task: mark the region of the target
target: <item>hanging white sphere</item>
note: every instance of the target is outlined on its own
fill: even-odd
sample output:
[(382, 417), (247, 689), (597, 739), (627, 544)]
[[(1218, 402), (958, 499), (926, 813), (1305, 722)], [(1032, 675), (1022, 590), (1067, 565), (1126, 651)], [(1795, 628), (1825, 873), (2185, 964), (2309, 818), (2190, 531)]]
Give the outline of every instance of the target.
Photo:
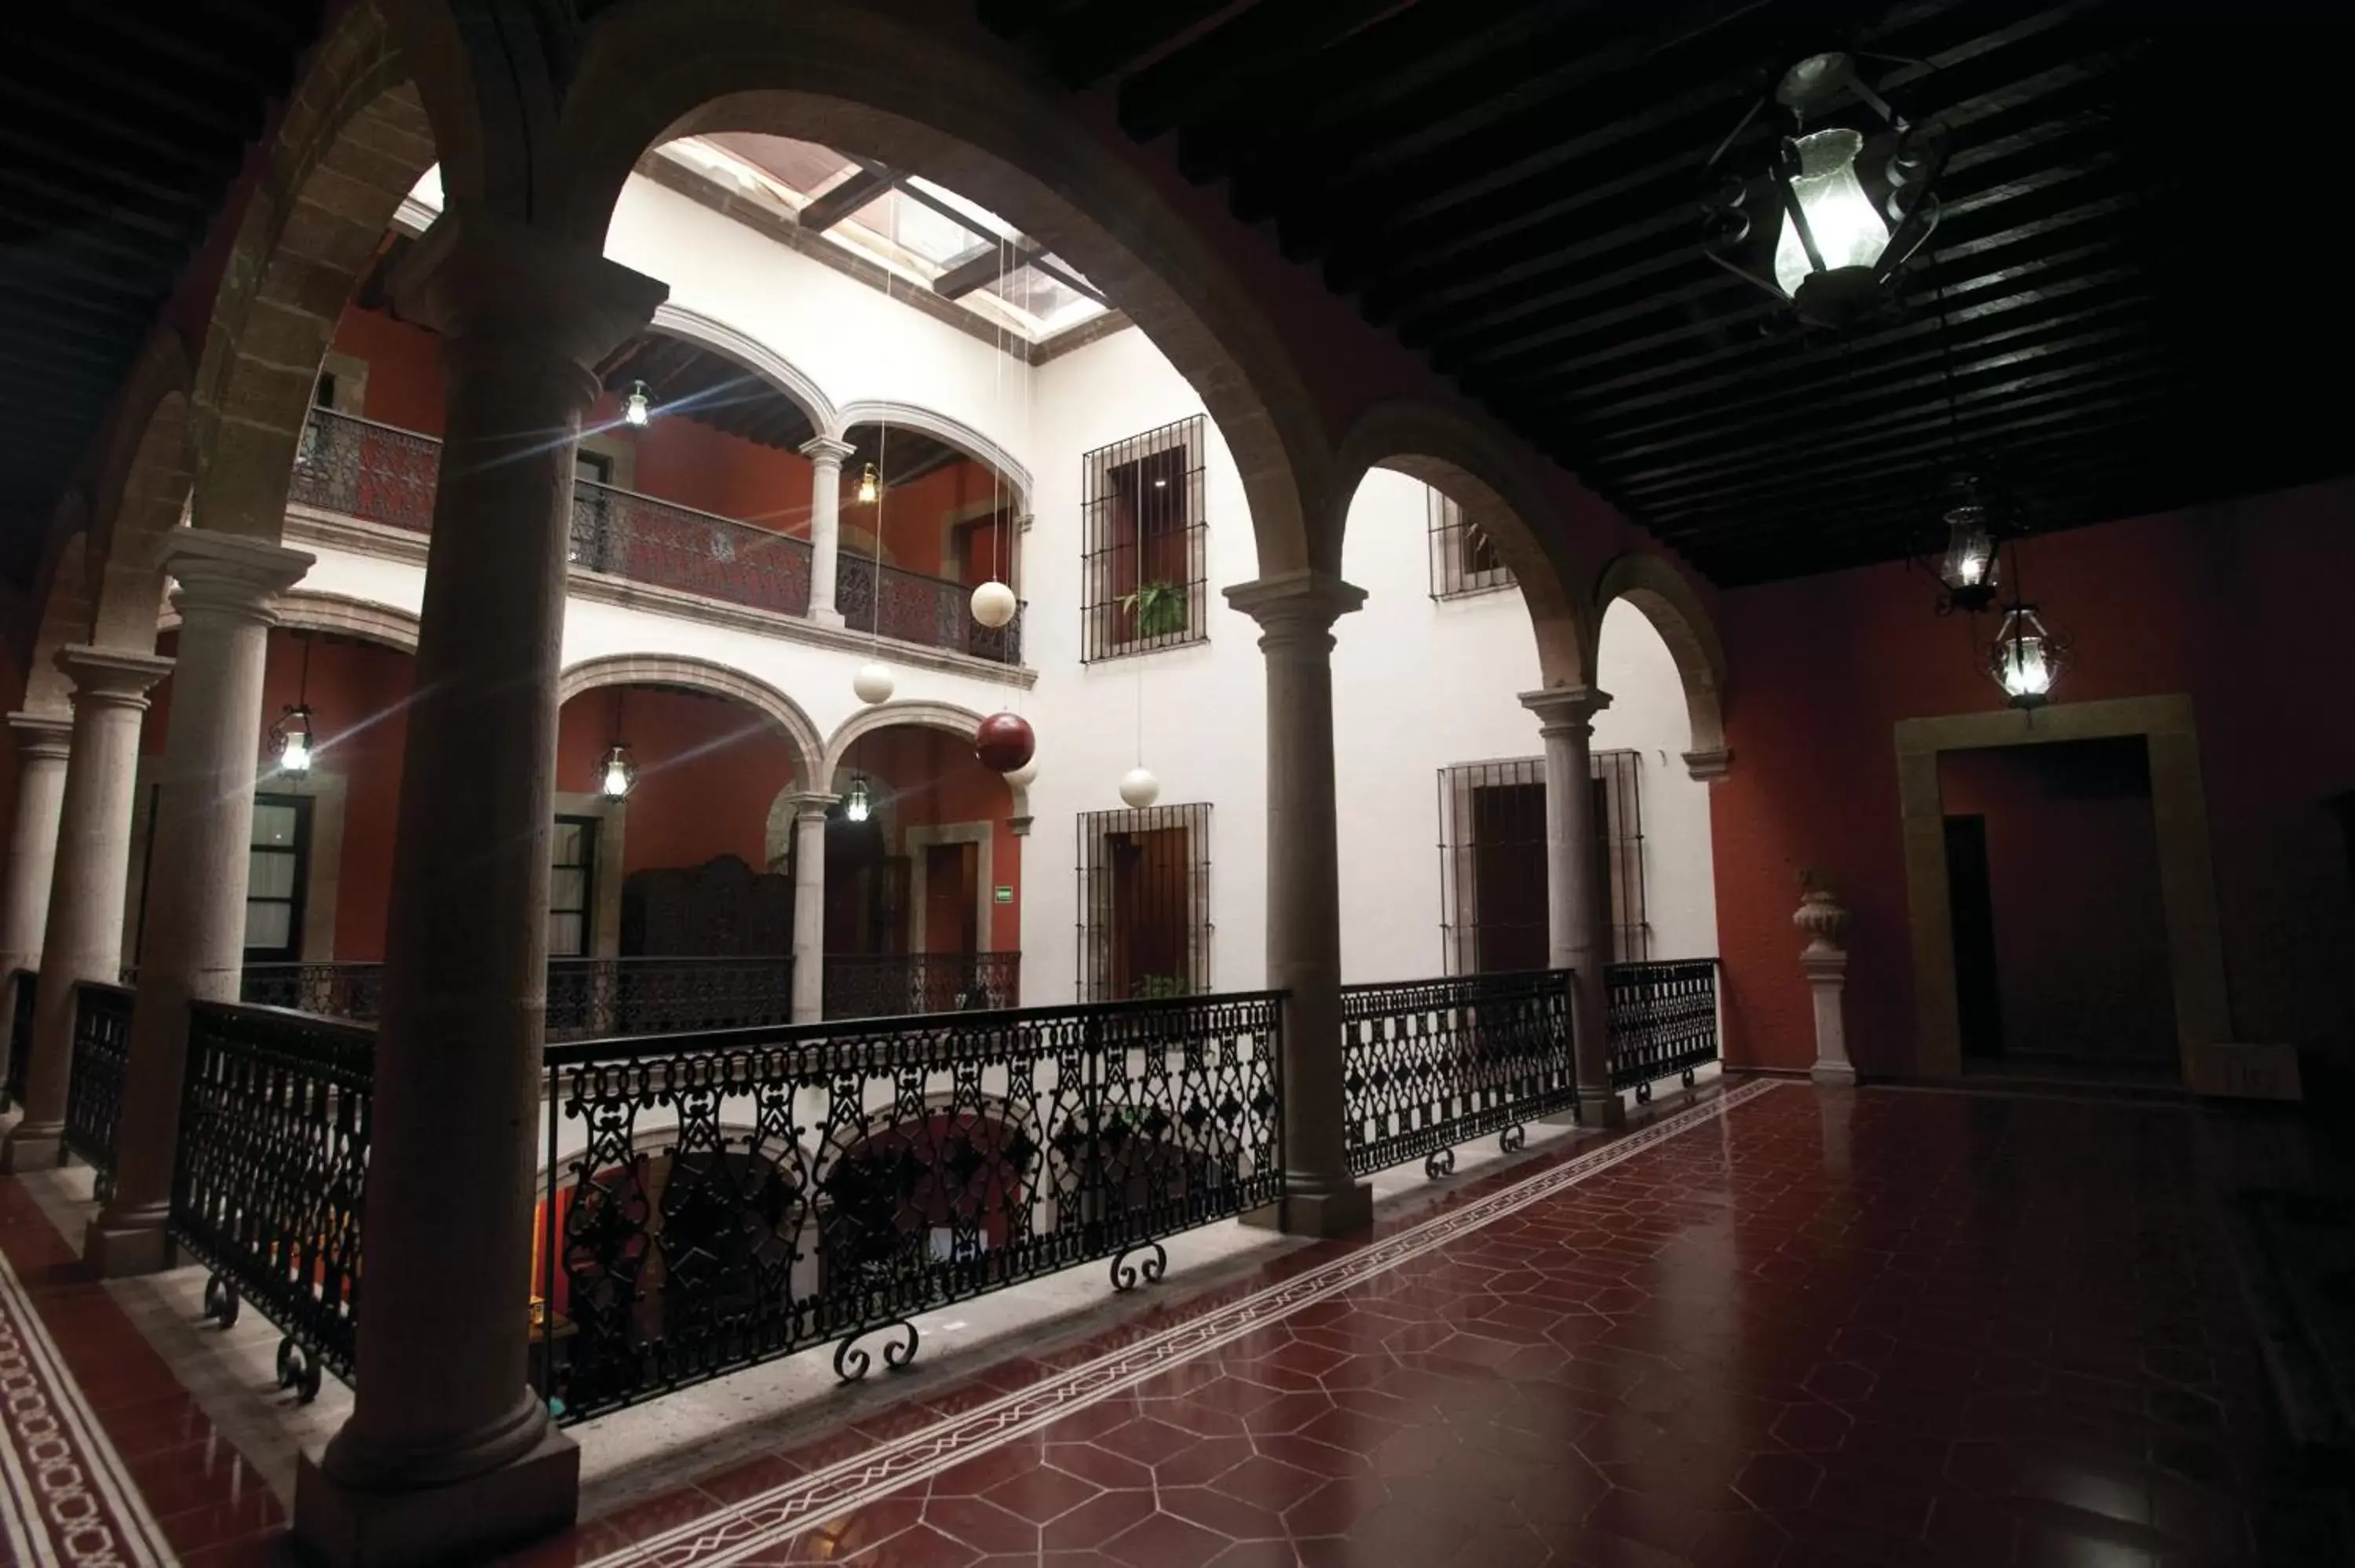
[(986, 629), (1002, 629), (1010, 623), (1018, 612), (1018, 602), (1013, 590), (1007, 584), (992, 578), (973, 589), (970, 601), (973, 619)]
[(871, 705), (880, 704), (890, 699), (895, 689), (894, 679), (890, 670), (882, 662), (870, 661), (860, 665), (854, 674), (852, 683), (855, 694), (862, 703)]
[(1141, 766), (1127, 772), (1119, 782), (1119, 795), (1131, 809), (1144, 810), (1153, 806), (1160, 792), (1160, 780), (1148, 769)]
[(1035, 781), (1039, 772), (1039, 766), (1035, 755), (1032, 759), (1025, 763), (1020, 767), (1003, 775), (1008, 785), (1017, 788), (1027, 789)]

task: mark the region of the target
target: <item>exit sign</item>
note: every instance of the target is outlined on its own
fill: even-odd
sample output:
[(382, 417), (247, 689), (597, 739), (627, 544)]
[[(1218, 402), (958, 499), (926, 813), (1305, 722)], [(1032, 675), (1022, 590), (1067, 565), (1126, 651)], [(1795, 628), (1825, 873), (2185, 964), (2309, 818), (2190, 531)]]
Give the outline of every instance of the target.
[(995, 889), (995, 902), (1001, 905), (1007, 905), (1014, 902), (1015, 889), (1007, 885), (996, 885)]

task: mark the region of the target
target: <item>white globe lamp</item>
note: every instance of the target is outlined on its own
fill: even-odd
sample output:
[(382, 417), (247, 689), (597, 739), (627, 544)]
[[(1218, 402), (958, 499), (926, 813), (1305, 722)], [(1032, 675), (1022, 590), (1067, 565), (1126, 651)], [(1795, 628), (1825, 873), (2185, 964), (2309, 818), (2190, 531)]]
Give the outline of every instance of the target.
[(889, 669), (882, 662), (870, 661), (860, 665), (854, 674), (852, 683), (855, 694), (861, 702), (869, 705), (879, 705), (889, 700), (895, 690), (894, 679)]
[(1157, 777), (1148, 769), (1141, 766), (1128, 771), (1119, 782), (1119, 793), (1124, 803), (1132, 809), (1142, 810), (1151, 807), (1159, 796), (1161, 786)]
[(973, 619), (983, 627), (994, 630), (1004, 628), (1011, 622), (1018, 610), (1018, 602), (1013, 590), (1006, 584), (994, 578), (975, 587), (971, 596), (970, 606)]

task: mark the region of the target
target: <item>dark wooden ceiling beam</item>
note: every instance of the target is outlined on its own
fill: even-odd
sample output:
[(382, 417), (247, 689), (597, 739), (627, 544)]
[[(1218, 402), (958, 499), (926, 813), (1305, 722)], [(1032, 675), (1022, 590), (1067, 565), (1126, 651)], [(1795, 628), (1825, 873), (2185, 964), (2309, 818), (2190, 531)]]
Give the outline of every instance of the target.
[(857, 212), (898, 185), (903, 175), (878, 164), (863, 163), (860, 167), (837, 185), (805, 205), (798, 215), (799, 227), (811, 232), (822, 232)]
[(942, 299), (955, 300), (998, 281), (1043, 254), (1043, 248), (1027, 238), (1010, 246), (1003, 243), (980, 248), (969, 259), (949, 269), (932, 281), (933, 291)]
[(1050, 69), (1071, 88), (1089, 89), (1231, 6), (1236, 0), (1122, 0), (1118, 5), (1091, 9), (1086, 16), (1051, 35), (1044, 53)]
[(1124, 130), (1139, 140), (1150, 140), (1177, 128), (1183, 120), (1203, 114), (1287, 77), (1300, 61), (1388, 13), (1418, 0), (1297, 0), (1288, 5), (1250, 5), (1236, 10), (1124, 80), (1118, 92), (1117, 114)]

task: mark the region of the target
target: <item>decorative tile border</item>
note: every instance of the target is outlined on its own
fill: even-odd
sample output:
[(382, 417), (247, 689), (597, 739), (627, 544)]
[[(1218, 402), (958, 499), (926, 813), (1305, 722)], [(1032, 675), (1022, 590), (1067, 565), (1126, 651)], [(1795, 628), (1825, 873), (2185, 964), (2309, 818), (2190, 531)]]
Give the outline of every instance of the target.
[(584, 1568), (722, 1568), (1052, 1423), (1398, 1266), (1563, 1191), (1782, 1086), (1775, 1080), (1754, 1080), (1606, 1145), (1366, 1245), (1335, 1260), (990, 1402), (788, 1481), (699, 1519), (599, 1557)]
[(82, 1568), (162, 1568), (178, 1562), (67, 1370), (12, 1265), (0, 1255), (0, 1534), (16, 1564)]

